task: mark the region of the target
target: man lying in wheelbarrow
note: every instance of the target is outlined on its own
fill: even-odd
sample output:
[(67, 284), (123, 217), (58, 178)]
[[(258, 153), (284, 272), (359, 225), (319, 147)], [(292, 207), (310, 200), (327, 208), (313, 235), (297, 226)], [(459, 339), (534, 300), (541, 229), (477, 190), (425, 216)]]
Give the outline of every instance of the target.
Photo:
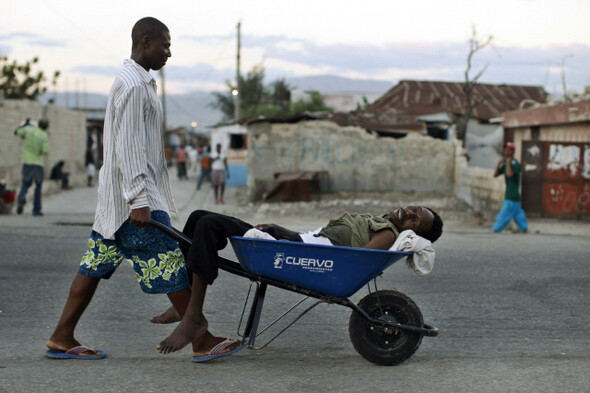
[[(191, 247), (180, 245), (186, 260), (187, 270), (192, 276), (192, 290), (189, 304), (182, 320), (172, 307), (151, 321), (155, 323), (169, 323), (181, 320), (179, 324), (170, 335), (157, 346), (159, 352), (165, 354), (177, 351), (190, 343), (198, 342), (200, 338), (207, 331), (208, 323), (203, 313), (203, 307), (207, 286), (213, 284), (218, 274), (218, 250), (225, 248), (230, 236), (244, 236), (248, 231), (258, 230), (270, 234), (274, 239), (300, 242), (386, 250), (390, 249), (401, 232), (409, 229), (419, 236), (433, 242), (441, 236), (443, 223), (439, 215), (431, 209), (420, 206), (409, 206), (395, 210), (383, 215), (345, 213), (340, 217), (329, 222), (326, 226), (314, 231), (303, 233), (292, 231), (274, 224), (262, 224), (254, 226), (237, 218), (203, 210), (194, 211), (190, 216), (183, 230), (184, 234), (193, 240)], [(225, 356), (236, 352), (244, 346), (240, 341), (228, 343), (222, 354), (216, 355), (212, 351), (210, 355), (192, 357), (195, 362), (207, 360), (220, 356)]]

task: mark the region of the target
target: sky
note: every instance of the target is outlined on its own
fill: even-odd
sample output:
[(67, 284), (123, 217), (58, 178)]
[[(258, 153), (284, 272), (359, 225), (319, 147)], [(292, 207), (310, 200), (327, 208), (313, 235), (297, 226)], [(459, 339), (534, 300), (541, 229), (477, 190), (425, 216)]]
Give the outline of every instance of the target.
[(237, 23), (241, 22), (241, 71), (245, 73), (257, 65), (265, 66), (267, 83), (277, 79), (317, 75), (332, 75), (350, 78), (388, 81), (393, 86), (402, 79), (463, 81), (470, 38), (473, 27), (482, 41), (491, 36), (493, 44), (475, 53), (471, 76), (484, 69), (480, 82), (543, 86), (550, 93), (563, 94), (564, 88), (582, 93), (590, 80), (590, 0), (460, 0), (456, 1), (424, 0), (405, 1), (387, 0), (299, 0), (295, 2), (282, 0), (144, 1), (105, 0), (94, 2), (75, 0), (0, 0), (3, 4), (0, 19), (0, 55), (22, 62), (39, 57), (39, 69), (51, 76), (56, 69), (62, 73), (54, 90), (107, 94), (116, 72), (131, 52), (131, 28), (136, 21), (145, 16), (157, 17), (169, 27), (172, 39), (172, 57), (164, 69), (166, 93), (178, 94), (199, 90), (212, 91), (223, 90), (225, 81), (235, 81), (237, 42)]

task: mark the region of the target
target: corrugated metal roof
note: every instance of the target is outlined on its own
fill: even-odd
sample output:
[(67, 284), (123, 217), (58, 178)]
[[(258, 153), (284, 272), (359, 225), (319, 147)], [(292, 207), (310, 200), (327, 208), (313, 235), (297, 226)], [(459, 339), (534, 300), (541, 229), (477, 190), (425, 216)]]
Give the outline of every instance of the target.
[(565, 103), (549, 106), (544, 106), (508, 112), (505, 115), (503, 125), (508, 128), (514, 128), (535, 126), (589, 122), (590, 120), (590, 100), (583, 100), (583, 101), (572, 103)]
[[(453, 82), (403, 80), (376, 101), (367, 110), (374, 113), (383, 121), (390, 119), (409, 118), (443, 112), (451, 114), (460, 114), (464, 113), (466, 98), (464, 90), (464, 83)], [(474, 89), (474, 97), (478, 103), (475, 108), (472, 116), (484, 120), (500, 116), (507, 111), (518, 109), (522, 100), (532, 100), (542, 103), (546, 101), (548, 95), (542, 87), (538, 86), (475, 84)]]

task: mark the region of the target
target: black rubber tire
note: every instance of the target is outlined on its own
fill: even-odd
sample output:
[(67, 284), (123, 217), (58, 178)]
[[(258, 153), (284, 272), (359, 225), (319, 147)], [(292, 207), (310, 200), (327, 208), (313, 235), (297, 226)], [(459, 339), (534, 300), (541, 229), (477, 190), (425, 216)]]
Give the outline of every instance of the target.
[[(412, 356), (418, 348), (422, 340), (423, 335), (398, 329), (397, 332), (373, 325), (357, 313), (353, 311), (349, 321), (349, 333), (350, 339), (356, 351), (367, 360), (378, 365), (390, 366), (399, 364)], [(369, 294), (359, 302), (358, 306), (374, 319), (386, 318), (391, 321), (406, 325), (423, 327), (423, 319), (420, 309), (409, 297), (399, 292), (390, 290), (383, 290)]]

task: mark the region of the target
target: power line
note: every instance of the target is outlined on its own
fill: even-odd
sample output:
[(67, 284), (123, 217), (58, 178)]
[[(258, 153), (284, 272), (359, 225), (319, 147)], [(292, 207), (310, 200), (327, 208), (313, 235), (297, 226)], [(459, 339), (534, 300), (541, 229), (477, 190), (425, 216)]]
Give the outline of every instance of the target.
[(83, 34), (86, 38), (89, 41), (95, 45), (109, 55), (115, 59), (119, 59), (121, 57), (118, 55), (116, 55), (104, 46), (99, 43), (90, 35), (70, 19), (64, 15), (54, 7), (47, 1), (43, 0), (46, 6), (77, 30)]

